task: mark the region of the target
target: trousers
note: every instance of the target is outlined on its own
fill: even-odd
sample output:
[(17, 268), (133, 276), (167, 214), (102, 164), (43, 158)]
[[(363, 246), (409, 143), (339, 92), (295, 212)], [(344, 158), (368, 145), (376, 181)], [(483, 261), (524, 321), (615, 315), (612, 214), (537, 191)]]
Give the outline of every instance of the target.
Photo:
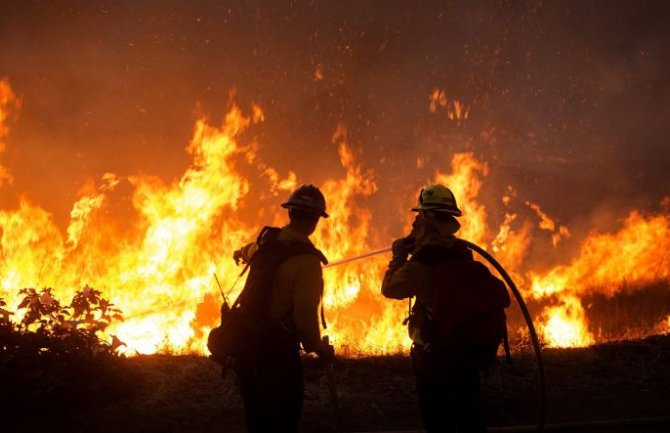
[(237, 381), (244, 407), (248, 433), (285, 432), (289, 433), (298, 432), (299, 426), (299, 420), (302, 412), (304, 393), (304, 384), (302, 364), (298, 345), (274, 340), (266, 340), (266, 344), (262, 347), (252, 359), (248, 359), (236, 367)]
[(421, 413), (425, 429), (429, 433), (485, 433), (486, 429), (481, 416), (480, 395), (480, 384), (479, 369), (475, 367), (449, 362), (447, 353), (439, 353), (428, 351), (419, 345), (414, 345), (411, 350), (411, 355), (416, 381), (417, 391)]

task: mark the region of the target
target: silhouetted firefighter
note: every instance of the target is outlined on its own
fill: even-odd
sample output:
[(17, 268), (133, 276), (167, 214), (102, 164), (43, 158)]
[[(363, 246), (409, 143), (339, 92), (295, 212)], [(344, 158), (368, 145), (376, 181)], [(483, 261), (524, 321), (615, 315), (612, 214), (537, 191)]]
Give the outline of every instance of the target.
[(255, 242), (247, 245), (234, 253), (235, 261), (247, 263), (250, 270), (246, 284), (232, 308), (222, 308), (222, 325), (211, 332), (208, 345), (214, 359), (235, 371), (245, 409), (248, 432), (297, 432), (304, 396), (303, 369), (299, 350), (301, 342), (305, 351), (318, 354), (317, 363), (324, 365), (333, 361), (334, 348), (320, 338), (319, 311), (323, 288), (321, 263), (327, 263), (326, 257), (307, 239), (315, 230), (320, 217), (327, 218), (325, 199), (319, 189), (311, 185), (303, 185), (293, 192), (282, 206), (288, 210), (289, 224), (283, 228), (265, 227)]
[(411, 210), (418, 212), (410, 236), (393, 241), (393, 256), (383, 281), (382, 292), (385, 297), (400, 299), (416, 297), (416, 301), (407, 320), (410, 337), (413, 341), (411, 356), (417, 383), (417, 389), (424, 426), (428, 432), (485, 432), (480, 410), (479, 374), (494, 365), (499, 344), (506, 339), (506, 319), (504, 309), (510, 305), (510, 299), (503, 282), (494, 277), (483, 264), (473, 260), (472, 252), (454, 236), (461, 224), (454, 218), (462, 215), (452, 192), (442, 185), (432, 185), (420, 191), (417, 206)]

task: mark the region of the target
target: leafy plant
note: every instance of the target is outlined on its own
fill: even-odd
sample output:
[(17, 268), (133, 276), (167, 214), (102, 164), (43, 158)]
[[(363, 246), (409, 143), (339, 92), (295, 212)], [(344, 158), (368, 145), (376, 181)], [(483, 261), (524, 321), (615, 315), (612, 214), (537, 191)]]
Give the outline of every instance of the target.
[(23, 297), (16, 310), (24, 310), (21, 320), (17, 323), (11, 322), (10, 317), (13, 313), (4, 309), (6, 303), (3, 299), (0, 304), (0, 325), (4, 331), (0, 335), (0, 354), (10, 354), (37, 355), (47, 353), (59, 354), (75, 352), (85, 356), (94, 356), (102, 352), (114, 353), (122, 343), (116, 338), (109, 342), (103, 340), (97, 335), (112, 323), (124, 320), (121, 311), (109, 301), (101, 296), (101, 292), (86, 285), (74, 295), (69, 305), (63, 306), (53, 293), (53, 289), (49, 287), (43, 288), (39, 292), (34, 288), (25, 288), (18, 291)]
[(115, 400), (136, 387), (138, 380), (125, 366), (124, 358), (117, 356), (119, 346), (124, 345), (114, 335), (111, 343), (98, 335), (114, 323), (123, 320), (121, 312), (97, 290), (86, 286), (75, 293), (69, 304), (63, 304), (54, 295), (52, 288), (25, 288), (19, 291), (22, 296), (15, 312), (9, 311), (5, 300), (0, 298), (0, 395), (0, 407), (11, 413), (23, 413), (26, 409), (38, 406), (58, 408), (77, 406), (85, 407)]
[(0, 298), (0, 326), (8, 326), (11, 324), (9, 316), (13, 314), (13, 313), (3, 308), (6, 307), (6, 303), (3, 298)]

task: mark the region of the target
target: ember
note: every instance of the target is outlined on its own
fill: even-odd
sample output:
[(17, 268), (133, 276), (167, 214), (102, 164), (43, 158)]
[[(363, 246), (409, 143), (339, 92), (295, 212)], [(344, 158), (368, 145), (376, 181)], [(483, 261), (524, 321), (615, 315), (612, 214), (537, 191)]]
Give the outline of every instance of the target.
[[(205, 335), (217, 322), (220, 299), (214, 273), (233, 299), (243, 285), (231, 252), (255, 238), (262, 225), (283, 225), (287, 219), (279, 205), (300, 183), (315, 183), (325, 194), (332, 217), (320, 224), (312, 240), (334, 262), (385, 248), (409, 230), (416, 193), (428, 183), (444, 183), (454, 192), (464, 213), (458, 235), (487, 249), (503, 264), (523, 293), (545, 344), (556, 347), (579, 346), (670, 331), (670, 191), (667, 184), (668, 87), (667, 8), (659, 3), (619, 4), (604, 8), (588, 2), (494, 2), (377, 6), (374, 1), (353, 9), (338, 2), (309, 2), (303, 5), (233, 1), (224, 8), (217, 2), (154, 4), (150, 2), (104, 6), (75, 1), (67, 8), (39, 2), (7, 2), (0, 14), (2, 65), (0, 78), (0, 297), (8, 302), (3, 311), (16, 311), (20, 289), (52, 287), (56, 299), (68, 299), (88, 284), (124, 311), (125, 320), (105, 330), (126, 342), (128, 354), (163, 351), (205, 353)], [(406, 304), (382, 299), (379, 287), (389, 256), (382, 254), (324, 269), (327, 332), (340, 353), (349, 355), (406, 352), (410, 342), (401, 323), (408, 311)], [(528, 335), (514, 303), (508, 320), (512, 342), (524, 343)]]
[[(254, 230), (265, 221), (282, 224), (282, 214), (276, 204), (301, 180), (300, 173), (288, 172), (284, 178), (275, 168), (259, 160), (256, 150), (264, 143), (240, 144), (240, 135), (264, 119), (261, 107), (254, 106), (247, 116), (240, 107), (232, 106), (220, 126), (213, 125), (203, 119), (196, 121), (191, 141), (186, 148), (192, 162), (179, 179), (168, 183), (148, 175), (121, 176), (107, 172), (96, 184), (86, 184), (73, 204), (66, 231), (59, 230), (50, 213), (24, 196), (17, 209), (0, 210), (2, 236), (1, 293), (11, 307), (19, 301), (18, 288), (49, 286), (66, 298), (87, 284), (93, 284), (125, 312), (126, 321), (109, 327), (107, 335), (116, 335), (128, 345), (129, 352), (152, 353), (163, 350), (205, 353), (204, 336), (216, 322), (218, 301), (211, 276), (216, 272), (229, 288), (239, 271), (230, 257), (232, 251), (255, 236)], [(595, 342), (581, 295), (595, 291), (614, 296), (621, 290), (629, 290), (669, 278), (670, 264), (664, 252), (670, 248), (670, 229), (666, 215), (644, 215), (633, 210), (619, 230), (610, 234), (594, 232), (582, 241), (580, 251), (571, 261), (540, 272), (529, 268), (524, 261), (532, 242), (532, 226), (552, 233), (551, 244), (570, 233), (534, 204), (526, 203), (533, 212), (527, 219), (509, 211), (499, 228), (489, 223), (489, 211), (479, 198), (492, 167), (472, 153), (456, 153), (445, 170), (433, 173), (433, 181), (451, 186), (467, 218), (460, 236), (490, 248), (516, 277), (527, 296), (542, 307), (537, 317), (545, 342), (551, 346), (582, 346)], [(333, 341), (346, 354), (407, 351), (409, 342), (401, 325), (407, 306), (383, 300), (378, 290), (388, 257), (378, 256), (324, 270), (326, 309)], [(376, 170), (362, 166), (348, 140), (346, 127), (340, 125), (331, 138), (339, 156), (343, 174), (322, 184), (332, 217), (319, 226), (313, 240), (335, 261), (386, 246), (399, 234), (386, 232), (374, 224), (375, 208), (364, 203), (379, 192)], [(105, 212), (113, 203), (114, 192), (122, 183), (130, 186), (135, 217), (130, 230), (124, 230)], [(3, 134), (9, 133), (6, 120), (16, 98), (7, 81), (1, 81)], [(258, 209), (251, 209), (259, 188), (273, 192)], [(508, 205), (516, 200), (511, 194), (502, 201)], [(228, 295), (234, 297), (241, 287), (241, 282)]]

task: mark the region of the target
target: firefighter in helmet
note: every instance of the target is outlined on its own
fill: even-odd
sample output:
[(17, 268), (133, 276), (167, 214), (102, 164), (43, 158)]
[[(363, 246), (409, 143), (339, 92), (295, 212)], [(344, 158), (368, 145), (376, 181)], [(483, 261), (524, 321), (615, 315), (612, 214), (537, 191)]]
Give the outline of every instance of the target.
[(270, 293), (263, 333), (258, 342), (254, 342), (258, 347), (255, 353), (247, 357), (235, 367), (246, 416), (248, 432), (297, 432), (304, 396), (303, 368), (299, 351), (301, 345), (305, 352), (318, 354), (317, 362), (327, 364), (334, 359), (334, 349), (320, 338), (319, 311), (323, 290), (321, 262), (328, 263), (322, 253), (314, 247), (309, 238), (316, 228), (320, 218), (327, 218), (325, 198), (319, 189), (312, 185), (302, 185), (294, 191), (282, 206), (288, 210), (289, 223), (282, 228), (265, 228), (255, 243), (249, 244), (234, 253), (235, 260), (250, 263), (250, 269), (243, 295), (249, 286), (267, 287)]
[(444, 274), (435, 272), (441, 264), (451, 260), (472, 260), (472, 252), (455, 238), (455, 234), (461, 226), (456, 218), (462, 215), (453, 193), (445, 186), (437, 184), (422, 189), (418, 197), (418, 204), (410, 210), (417, 212), (410, 236), (395, 240), (392, 245), (393, 256), (383, 280), (382, 293), (385, 297), (396, 299), (416, 298), (408, 322), (408, 331), (413, 341), (411, 356), (416, 378), (417, 390), (424, 426), (428, 432), (485, 432), (480, 414), (479, 393), (479, 368), (462, 361), (464, 354), (443, 347), (433, 311), (435, 293), (446, 284)]

